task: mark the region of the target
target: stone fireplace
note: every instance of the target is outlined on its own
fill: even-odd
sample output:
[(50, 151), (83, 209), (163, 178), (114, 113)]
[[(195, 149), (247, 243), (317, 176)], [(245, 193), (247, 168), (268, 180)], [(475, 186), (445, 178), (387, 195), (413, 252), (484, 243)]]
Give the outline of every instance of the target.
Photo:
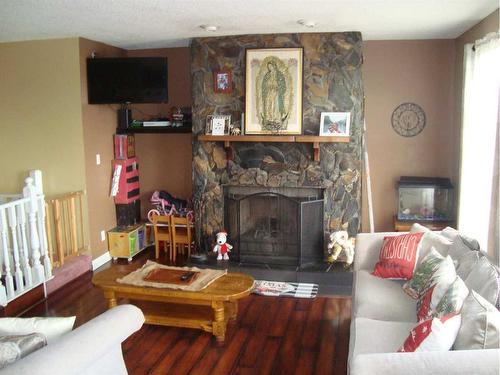
[[(361, 191), (361, 145), (363, 122), (363, 102), (361, 34), (357, 32), (325, 33), (250, 35), (193, 39), (191, 46), (191, 62), (193, 105), (193, 192), (196, 217), (196, 240), (200, 249), (209, 250), (213, 243), (215, 233), (225, 228), (229, 233), (228, 242), (232, 244), (236, 241), (241, 251), (241, 238), (233, 232), (234, 224), (226, 221), (224, 213), (229, 209), (227, 198), (234, 192), (228, 192), (226, 187), (246, 187), (258, 194), (255, 204), (278, 207), (288, 213), (295, 212), (304, 201), (322, 200), (323, 238), (318, 246), (324, 250), (327, 233), (346, 227), (352, 237), (358, 232), (360, 223)], [(231, 143), (232, 151), (228, 157), (223, 142), (199, 142), (197, 136), (204, 133), (207, 116), (213, 114), (230, 114), (233, 119), (239, 119), (245, 108), (245, 52), (247, 48), (269, 48), (273, 47), (304, 47), (303, 98), (303, 121), (302, 132), (306, 135), (318, 135), (321, 112), (351, 112), (350, 143), (322, 143), (320, 147), (320, 161), (314, 161), (312, 144), (276, 142)], [(272, 241), (266, 246), (271, 254), (277, 247), (273, 242), (282, 242), (280, 251), (285, 255), (289, 241), (281, 234), (280, 241), (272, 239), (279, 224), (285, 233), (292, 230), (272, 216), (265, 219), (258, 213), (249, 221), (253, 226), (253, 236), (269, 236)], [(222, 69), (230, 70), (232, 74), (233, 89), (231, 94), (218, 94), (213, 91), (213, 72)], [(303, 194), (308, 188), (321, 194), (313, 198), (297, 196), (282, 198), (295, 189)], [(289, 263), (300, 261), (295, 249), (284, 256)], [(294, 222), (300, 230), (300, 218), (294, 215)], [(282, 202), (296, 202), (287, 208)], [(259, 253), (247, 256), (256, 258), (263, 255)], [(255, 211), (250, 211), (245, 217), (251, 217)]]
[(224, 190), (224, 220), (225, 226), (232, 235), (233, 242), (232, 259), (241, 263), (254, 264), (302, 266), (307, 264), (320, 262), (323, 258), (323, 189), (290, 187), (271, 188), (233, 185), (225, 185)]

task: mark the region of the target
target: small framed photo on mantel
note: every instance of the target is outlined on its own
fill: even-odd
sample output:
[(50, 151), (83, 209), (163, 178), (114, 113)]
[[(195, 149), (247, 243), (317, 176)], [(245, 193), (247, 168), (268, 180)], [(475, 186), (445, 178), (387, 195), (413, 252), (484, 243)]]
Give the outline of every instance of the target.
[(320, 125), (320, 129), (319, 136), (342, 136), (349, 137), (350, 133), (350, 120), (351, 116), (350, 112), (322, 112), (321, 115)]
[(207, 115), (206, 130), (207, 135), (219, 136), (228, 135), (229, 133), (229, 126), (231, 122), (231, 115)]

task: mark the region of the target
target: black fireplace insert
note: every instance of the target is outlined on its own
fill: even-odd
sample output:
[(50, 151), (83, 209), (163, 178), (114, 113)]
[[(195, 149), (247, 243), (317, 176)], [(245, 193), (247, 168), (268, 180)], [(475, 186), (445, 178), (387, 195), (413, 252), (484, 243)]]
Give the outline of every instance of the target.
[(323, 258), (324, 225), (323, 210), (324, 205), (323, 196), (323, 189), (313, 188), (273, 188), (238, 186), (224, 186), (225, 202), (225, 226), (234, 247), (230, 258), (241, 263), (279, 265), (289, 265), (302, 266), (309, 263), (321, 262)]

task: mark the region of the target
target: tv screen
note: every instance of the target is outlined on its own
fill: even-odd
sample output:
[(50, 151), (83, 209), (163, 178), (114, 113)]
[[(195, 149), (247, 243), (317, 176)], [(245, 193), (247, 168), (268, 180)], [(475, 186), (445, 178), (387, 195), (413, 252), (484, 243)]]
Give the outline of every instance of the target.
[(88, 100), (89, 104), (112, 104), (135, 103), (149, 103), (168, 102), (167, 59), (164, 57), (142, 57), (140, 58), (92, 58), (87, 59), (87, 70)]

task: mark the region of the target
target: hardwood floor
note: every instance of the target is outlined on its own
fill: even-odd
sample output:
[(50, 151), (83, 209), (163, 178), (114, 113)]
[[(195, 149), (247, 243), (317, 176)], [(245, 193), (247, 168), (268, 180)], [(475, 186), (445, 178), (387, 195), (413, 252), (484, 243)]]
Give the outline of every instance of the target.
[[(260, 375), (271, 374), (345, 374), (347, 365), (351, 300), (347, 297), (319, 297), (315, 299), (276, 298), (252, 295), (240, 301), (237, 321), (229, 323), (225, 347), (218, 347), (210, 334), (197, 330), (145, 325), (122, 344), (125, 362), (130, 374), (216, 374)], [(101, 291), (91, 284), (92, 273), (88, 273), (50, 296), (46, 301), (27, 312), (24, 316), (77, 316), (76, 327), (105, 311), (106, 303)]]

